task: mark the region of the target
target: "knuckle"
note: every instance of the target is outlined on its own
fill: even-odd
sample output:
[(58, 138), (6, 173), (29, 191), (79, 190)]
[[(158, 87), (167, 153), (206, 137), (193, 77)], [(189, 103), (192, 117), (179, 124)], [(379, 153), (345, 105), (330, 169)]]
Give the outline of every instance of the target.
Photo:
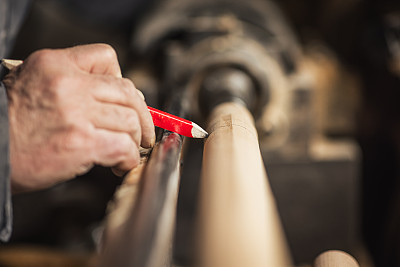
[(140, 127), (139, 120), (137, 113), (133, 110), (129, 110), (131, 111), (127, 112), (124, 119), (125, 119), (125, 123), (127, 124), (129, 131), (136, 131)]
[(103, 43), (98, 44), (97, 45), (102, 51), (102, 52), (106, 58), (113, 60), (117, 60), (117, 54), (115, 50), (111, 45)]
[(114, 147), (114, 151), (111, 153), (117, 157), (127, 157), (125, 156), (129, 154), (129, 151), (132, 146), (132, 141), (129, 135), (125, 134), (121, 136), (118, 141), (115, 145)]
[(60, 71), (57, 67), (59, 64), (60, 57), (57, 51), (48, 49), (45, 49), (34, 52), (27, 60), (27, 64), (33, 65), (35, 69), (42, 72), (42, 89), (46, 89), (45, 91), (50, 94), (53, 93), (57, 94), (61, 93), (63, 89), (70, 87), (69, 81), (70, 83), (69, 75), (65, 72)]
[(39, 50), (31, 54), (27, 61), (30, 63), (35, 65), (40, 68), (46, 67), (49, 61), (50, 62), (51, 61), (54, 55), (54, 51), (53, 51), (49, 49), (41, 49), (43, 50)]
[(47, 77), (46, 84), (46, 88), (43, 93), (46, 94), (45, 99), (51, 99), (56, 107), (64, 113), (72, 113), (69, 107), (71, 106), (71, 97), (69, 87), (70, 89), (71, 84), (70, 80), (67, 76), (60, 73), (54, 73), (51, 77)]
[(63, 73), (56, 73), (49, 77), (48, 84), (48, 86), (54, 91), (60, 93), (65, 89), (68, 84), (68, 80), (67, 76), (62, 74)]
[(122, 85), (123, 85), (130, 88), (135, 88), (135, 86), (133, 82), (131, 82), (133, 81), (127, 78), (122, 78), (120, 79), (122, 83)]
[(79, 130), (73, 127), (70, 127), (70, 129), (66, 131), (64, 137), (63, 142), (63, 146), (67, 151), (71, 151), (78, 150), (83, 148), (87, 145), (90, 140), (85, 132)]
[(122, 88), (125, 95), (130, 98), (134, 96), (134, 90), (136, 90), (136, 89), (132, 81), (126, 78), (121, 78), (120, 81), (120, 88)]
[(135, 144), (140, 145), (141, 143), (141, 139), (142, 137), (141, 132), (139, 127), (139, 129), (137, 128), (133, 128), (130, 132), (130, 133), (131, 138)]

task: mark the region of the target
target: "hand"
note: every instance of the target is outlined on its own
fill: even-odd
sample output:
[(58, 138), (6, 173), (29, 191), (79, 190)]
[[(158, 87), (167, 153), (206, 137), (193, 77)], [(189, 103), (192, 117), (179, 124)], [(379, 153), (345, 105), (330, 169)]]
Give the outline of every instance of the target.
[(152, 147), (155, 139), (154, 127), (151, 116), (144, 101), (130, 80), (122, 78), (115, 51), (108, 45), (96, 44), (56, 50), (40, 50), (29, 56), (22, 65), (11, 71), (4, 79), (9, 101), (10, 152), (11, 170), (11, 183), (14, 192), (44, 188), (86, 172), (95, 164), (106, 166), (115, 166), (118, 170), (127, 171), (136, 166), (140, 161), (139, 146)]

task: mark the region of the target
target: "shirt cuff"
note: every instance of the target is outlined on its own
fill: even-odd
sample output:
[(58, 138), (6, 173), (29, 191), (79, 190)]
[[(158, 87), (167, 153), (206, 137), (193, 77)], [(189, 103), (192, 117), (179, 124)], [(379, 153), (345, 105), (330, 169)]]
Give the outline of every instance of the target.
[(9, 148), (9, 131), (8, 112), (7, 97), (6, 90), (3, 84), (0, 81), (0, 241), (5, 242), (9, 240), (11, 235), (12, 229), (12, 206), (11, 199), (10, 176), (10, 171)]

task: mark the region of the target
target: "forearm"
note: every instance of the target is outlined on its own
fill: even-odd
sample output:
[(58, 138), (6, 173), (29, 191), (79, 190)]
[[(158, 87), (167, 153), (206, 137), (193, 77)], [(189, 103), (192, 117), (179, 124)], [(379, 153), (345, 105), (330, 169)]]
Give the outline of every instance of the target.
[(8, 116), (7, 97), (5, 89), (3, 83), (0, 82), (0, 240), (4, 242), (8, 240), (11, 234), (12, 212), (11, 200), (10, 181), (9, 149), (9, 133)]

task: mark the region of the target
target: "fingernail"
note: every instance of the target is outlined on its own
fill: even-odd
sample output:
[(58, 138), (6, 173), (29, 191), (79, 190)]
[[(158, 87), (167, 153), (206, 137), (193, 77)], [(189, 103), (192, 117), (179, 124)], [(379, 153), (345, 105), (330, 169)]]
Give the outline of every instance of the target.
[(126, 173), (128, 172), (126, 171), (125, 171), (115, 168), (111, 168), (112, 172), (117, 176), (121, 177)]
[(142, 142), (142, 147), (145, 148), (152, 148), (155, 144), (155, 137), (154, 137), (149, 141), (151, 142)]

